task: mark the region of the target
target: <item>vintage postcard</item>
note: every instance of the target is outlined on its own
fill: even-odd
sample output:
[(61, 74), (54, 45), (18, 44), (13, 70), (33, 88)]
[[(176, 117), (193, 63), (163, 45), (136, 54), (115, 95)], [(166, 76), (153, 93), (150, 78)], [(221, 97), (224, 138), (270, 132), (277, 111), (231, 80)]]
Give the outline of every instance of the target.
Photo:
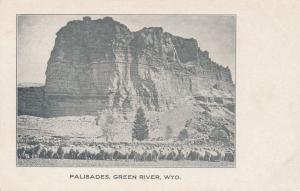
[(299, 94), (300, 72), (299, 58), (300, 41), (300, 4), (295, 0), (261, 1), (219, 1), (193, 0), (184, 2), (175, 0), (155, 1), (118, 0), (108, 1), (46, 0), (6, 1), (0, 1), (1, 28), (0, 33), (0, 82), (1, 88), (0, 111), (0, 191), (47, 191), (58, 190), (119, 191), (163, 190), (182, 191), (295, 191), (300, 190)]

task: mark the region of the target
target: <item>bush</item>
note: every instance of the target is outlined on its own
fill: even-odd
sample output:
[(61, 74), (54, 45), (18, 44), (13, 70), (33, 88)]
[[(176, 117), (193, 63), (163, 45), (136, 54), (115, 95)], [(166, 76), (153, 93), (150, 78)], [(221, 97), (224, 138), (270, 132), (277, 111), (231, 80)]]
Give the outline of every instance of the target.
[(178, 137), (180, 141), (186, 140), (189, 136), (188, 133), (187, 129), (182, 129), (179, 133)]
[(214, 141), (228, 142), (229, 141), (229, 137), (227, 133), (223, 130), (215, 130), (210, 134), (210, 138)]

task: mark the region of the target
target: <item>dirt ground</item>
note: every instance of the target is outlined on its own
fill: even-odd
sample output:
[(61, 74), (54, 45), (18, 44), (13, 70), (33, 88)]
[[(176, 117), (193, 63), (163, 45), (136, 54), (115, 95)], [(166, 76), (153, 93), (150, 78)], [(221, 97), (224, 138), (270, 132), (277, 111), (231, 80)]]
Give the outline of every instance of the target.
[(124, 161), (126, 160), (120, 161), (114, 161), (92, 160), (82, 160), (60, 159), (17, 159), (17, 166), (22, 167), (100, 167), (104, 167), (115, 168), (113, 167), (122, 168), (134, 168), (145, 167), (156, 168), (154, 167), (168, 168), (172, 167), (193, 168), (233, 168), (235, 163), (226, 161), (218, 162), (196, 161), (157, 161), (159, 162), (151, 161), (144, 162)]

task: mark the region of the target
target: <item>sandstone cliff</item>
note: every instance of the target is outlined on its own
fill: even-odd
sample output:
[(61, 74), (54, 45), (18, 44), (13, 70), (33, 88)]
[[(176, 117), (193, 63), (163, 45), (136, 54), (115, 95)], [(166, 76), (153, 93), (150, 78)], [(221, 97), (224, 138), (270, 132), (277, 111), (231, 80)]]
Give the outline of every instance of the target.
[(150, 111), (166, 111), (180, 99), (190, 96), (198, 98), (203, 97), (204, 101), (210, 98), (214, 101), (223, 103), (223, 99), (234, 99), (234, 89), (229, 68), (217, 64), (210, 59), (208, 52), (200, 49), (195, 39), (186, 39), (164, 32), (162, 28), (150, 27), (133, 33), (124, 25), (108, 17), (96, 20), (85, 17), (82, 21), (78, 20), (69, 22), (57, 32), (57, 36), (54, 47), (49, 60), (46, 75), (44, 112), (46, 116), (79, 115), (94, 114), (98, 111), (112, 109), (124, 112), (133, 111), (139, 106), (143, 106)]

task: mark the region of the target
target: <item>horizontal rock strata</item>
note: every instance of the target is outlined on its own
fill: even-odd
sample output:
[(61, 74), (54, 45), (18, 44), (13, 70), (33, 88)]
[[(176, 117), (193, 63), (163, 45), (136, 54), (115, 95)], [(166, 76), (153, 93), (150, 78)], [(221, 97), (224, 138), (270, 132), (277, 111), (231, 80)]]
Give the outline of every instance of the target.
[[(150, 111), (166, 111), (180, 99), (190, 96), (204, 103), (213, 103), (223, 105), (234, 111), (235, 95), (235, 90), (232, 80), (230, 71), (228, 67), (224, 67), (212, 61), (208, 52), (200, 49), (195, 39), (187, 39), (173, 35), (158, 27), (144, 28), (133, 33), (124, 25), (108, 17), (92, 21), (89, 17), (84, 17), (83, 20), (70, 21), (58, 31), (54, 46), (47, 66), (45, 87), (38, 89), (19, 89), (19, 114), (42, 115), (46, 117), (73, 115), (94, 115), (99, 111), (108, 109), (123, 112), (136, 111), (137, 107), (141, 106)], [(31, 98), (35, 99), (37, 103), (32, 103)]]

